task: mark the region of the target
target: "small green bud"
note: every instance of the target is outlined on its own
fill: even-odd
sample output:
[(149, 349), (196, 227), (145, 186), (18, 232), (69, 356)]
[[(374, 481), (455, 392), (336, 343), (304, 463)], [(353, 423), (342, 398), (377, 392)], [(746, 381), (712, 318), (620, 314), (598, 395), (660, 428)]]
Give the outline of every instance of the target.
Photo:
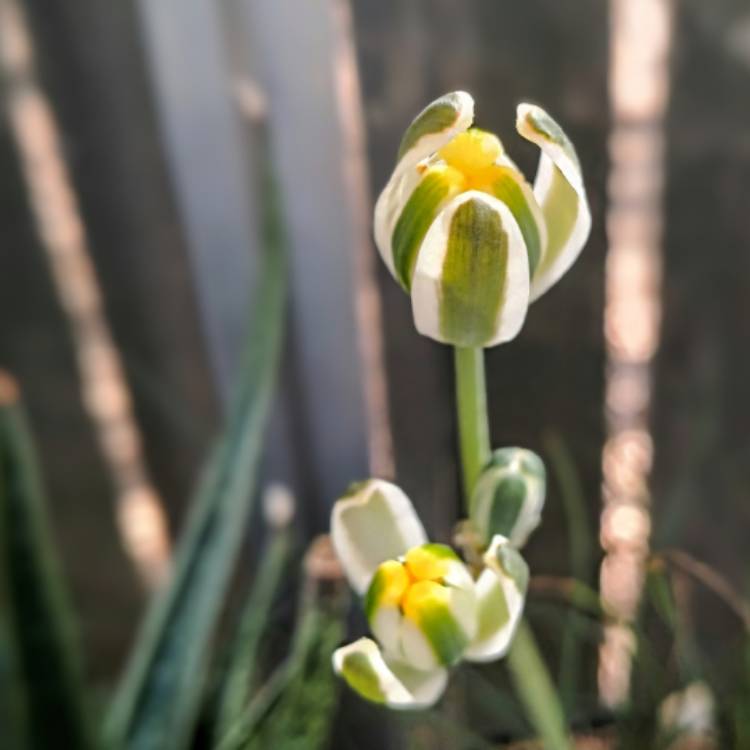
[(514, 548), (521, 548), (540, 521), (546, 493), (546, 474), (543, 462), (538, 455), (526, 449), (511, 447), (496, 450), (480, 476), (471, 499), (471, 518), (485, 543), (489, 543), (493, 536), (498, 534), (507, 538)]

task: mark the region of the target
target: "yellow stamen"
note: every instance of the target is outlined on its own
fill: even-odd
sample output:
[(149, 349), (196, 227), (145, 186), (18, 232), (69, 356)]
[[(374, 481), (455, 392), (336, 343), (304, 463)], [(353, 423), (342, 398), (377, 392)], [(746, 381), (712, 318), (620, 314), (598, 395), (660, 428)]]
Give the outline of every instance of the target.
[(394, 606), (399, 604), (411, 584), (411, 579), (404, 565), (396, 560), (390, 560), (381, 564), (379, 568), (379, 575), (382, 575), (384, 585), (379, 598), (379, 604), (386, 606)]
[(437, 582), (428, 580), (421, 580), (413, 584), (408, 590), (402, 602), (402, 606), (405, 617), (413, 622), (418, 623), (420, 618), (420, 613), (425, 604), (432, 602), (444, 602), (447, 597), (447, 589)]
[(439, 152), (440, 157), (449, 165), (459, 170), (470, 180), (477, 177), (486, 170), (493, 166), (502, 153), (502, 146), (498, 138), (493, 134), (473, 128), (456, 136), (445, 146)]
[(443, 558), (438, 557), (432, 552), (422, 547), (417, 547), (408, 551), (406, 558), (406, 565), (412, 577), (418, 581), (426, 580), (431, 581), (437, 581), (444, 577), (448, 571), (449, 561)]

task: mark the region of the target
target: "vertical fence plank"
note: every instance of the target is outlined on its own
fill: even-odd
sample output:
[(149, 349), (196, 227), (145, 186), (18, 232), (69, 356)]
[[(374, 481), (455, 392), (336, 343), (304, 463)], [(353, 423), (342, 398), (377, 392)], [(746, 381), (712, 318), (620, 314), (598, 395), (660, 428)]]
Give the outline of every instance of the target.
[(61, 132), (67, 165), (71, 174), (107, 316), (126, 371), (149, 467), (173, 519), (194, 478), (186, 467), (196, 467), (217, 415), (203, 342), (182, 229), (177, 215), (149, 89), (135, 9), (130, 3), (106, 7), (92, 0), (76, 0), (52, 7), (34, 0), (25, 3), (32, 29), (39, 75)]
[(253, 259), (257, 253), (257, 219), (238, 116), (233, 106), (219, 10), (215, 3), (200, 0), (186, 4), (172, 0), (157, 3), (141, 0), (138, 4), (166, 153), (193, 263), (193, 271), (216, 382), (222, 401), (226, 403), (236, 366), (246, 319), (248, 289), (253, 277)]
[[(747, 572), (745, 548), (748, 523), (748, 479), (750, 403), (747, 386), (750, 376), (750, 360), (747, 349), (750, 332), (750, 224), (746, 218), (750, 185), (750, 100), (737, 92), (747, 91), (750, 80), (750, 11), (743, 1), (710, 4), (690, 0), (676, 4), (672, 96), (666, 128), (667, 150), (663, 344), (656, 364), (654, 502), (655, 546), (679, 546), (713, 566), (741, 587)], [(693, 613), (707, 659), (726, 658), (727, 638), (737, 627), (726, 609), (712, 607), (709, 593), (697, 589)]]
[(352, 190), (346, 181), (344, 143), (332, 56), (340, 41), (332, 4), (326, 0), (298, 3), (293, 0), (259, 0), (246, 4), (248, 43), (257, 45), (261, 81), (267, 96), (273, 159), (279, 180), (292, 257), (291, 355), (295, 366), (295, 431), (303, 437), (311, 494), (319, 502), (308, 518), (313, 528), (326, 525), (329, 505), (350, 482), (368, 474), (367, 426), (354, 297), (356, 253), (362, 248), (356, 221), (357, 186)]

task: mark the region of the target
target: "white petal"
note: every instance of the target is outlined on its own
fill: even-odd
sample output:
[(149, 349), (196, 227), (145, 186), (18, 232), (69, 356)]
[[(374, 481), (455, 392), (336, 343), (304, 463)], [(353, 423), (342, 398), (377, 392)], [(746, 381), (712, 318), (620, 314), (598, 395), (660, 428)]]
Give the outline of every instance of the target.
[[(458, 345), (478, 345), (489, 347), (514, 338), (521, 329), (527, 310), (529, 295), (529, 277), (526, 247), (518, 224), (506, 205), (488, 194), (472, 190), (461, 194), (450, 201), (435, 219), (426, 235), (419, 252), (411, 290), (413, 315), (419, 332), (440, 342)], [(449, 245), (452, 222), (457, 210), (468, 201), (477, 201), (496, 211), (500, 218), (502, 230), (508, 237), (508, 253), (504, 299), (493, 325), (493, 329), (486, 339), (479, 344), (473, 342), (457, 341), (444, 333), (441, 321), (441, 307), (443, 292), (443, 269)]]
[[(409, 165), (413, 166), (440, 149), (458, 134), (467, 130), (472, 124), (474, 117), (474, 101), (470, 94), (462, 91), (456, 91), (445, 95), (427, 105), (413, 121), (405, 133), (400, 147), (398, 167)], [(440, 124), (434, 116), (440, 107), (447, 115), (447, 121), (441, 118)]]
[(467, 567), (459, 558), (450, 562), (446, 573), (442, 578), (444, 583), (453, 588), (457, 588), (469, 592), (473, 592), (474, 586), (474, 581)]
[[(421, 177), (423, 169), (417, 166), (437, 151), (459, 133), (468, 129), (473, 121), (474, 111), (474, 101), (467, 92), (457, 91), (443, 96), (429, 104), (414, 120), (405, 133), (399, 158), (391, 177), (377, 200), (374, 215), (374, 233), (376, 245), (380, 254), (394, 278), (398, 278), (394, 268), (392, 245), (393, 232), (403, 209)], [(442, 127), (433, 120), (430, 127), (430, 119), (436, 110), (442, 107), (448, 114), (448, 122)]]
[(400, 658), (402, 654), (401, 645), (401, 629), (403, 614), (398, 606), (379, 606), (368, 623), (373, 634), (382, 647), (385, 653)]
[[(580, 253), (589, 235), (591, 227), (591, 216), (579, 163), (572, 144), (557, 123), (543, 110), (535, 105), (520, 104), (517, 111), (517, 129), (520, 135), (539, 146), (542, 151), (534, 186), (534, 194), (543, 212), (547, 226), (548, 241), (546, 250), (532, 280), (530, 300), (534, 301), (555, 283), (569, 269)], [(560, 230), (561, 216), (565, 225), (564, 232)]]
[(382, 258), (392, 275), (397, 279), (393, 258), (392, 241), (394, 230), (403, 209), (421, 178), (421, 173), (417, 166), (407, 164), (396, 169), (376, 202), (374, 216), (374, 236), (376, 245)]
[(332, 542), (352, 588), (360, 594), (365, 592), (378, 566), (386, 560), (395, 559), (404, 554), (411, 548), (426, 543), (427, 537), (423, 527), (410, 501), (400, 488), (386, 481), (374, 479), (360, 484), (353, 493), (343, 497), (336, 502), (332, 511), (331, 528)]
[(450, 594), (450, 608), (455, 618), (470, 642), (474, 639), (477, 628), (478, 605), (477, 598), (476, 584), (465, 564), (461, 561), (451, 562), (448, 572), (443, 578), (444, 583), (448, 586)]
[(455, 619), (469, 642), (473, 641), (476, 635), (478, 623), (478, 601), (476, 588), (476, 584), (472, 580), (470, 588), (451, 587), (450, 592), (449, 605)]
[(402, 617), (399, 631), (401, 661), (418, 670), (427, 671), (439, 668), (439, 661), (434, 648), (430, 643), (426, 636), (418, 626), (406, 617)]
[[(402, 707), (408, 709), (428, 708), (436, 703), (442, 695), (446, 687), (448, 678), (448, 670), (440, 667), (427, 671), (417, 670), (401, 662), (386, 658), (386, 663), (391, 669), (394, 675), (408, 691), (411, 696), (411, 704)], [(397, 708), (402, 706), (393, 706)]]
[(428, 671), (420, 671), (390, 658), (386, 660), (373, 640), (362, 638), (353, 643), (338, 649), (333, 656), (333, 667), (336, 673), (343, 677), (350, 686), (363, 697), (374, 702), (384, 704), (396, 709), (416, 709), (429, 707), (435, 703), (443, 693), (447, 682), (447, 670), (440, 668)]
[(479, 624), (474, 642), (467, 648), (465, 655), (466, 660), (480, 662), (493, 661), (505, 655), (512, 641), (523, 611), (528, 581), (528, 568), (518, 552), (509, 545), (508, 540), (496, 534), (484, 558), (488, 567), (481, 573), (476, 585), (479, 613)]
[(512, 161), (503, 152), (495, 164), (501, 168), (498, 177), (491, 185), (487, 192), (507, 204), (517, 221), (526, 242), (530, 268), (532, 275), (545, 253), (547, 245), (547, 227), (545, 218), (535, 196), (532, 188)]

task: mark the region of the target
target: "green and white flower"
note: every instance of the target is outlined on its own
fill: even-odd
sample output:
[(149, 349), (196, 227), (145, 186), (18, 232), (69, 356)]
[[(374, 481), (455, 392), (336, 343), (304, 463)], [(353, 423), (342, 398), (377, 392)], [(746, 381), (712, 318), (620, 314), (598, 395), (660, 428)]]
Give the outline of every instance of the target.
[(470, 516), (475, 528), (486, 543), (498, 534), (506, 537), (513, 547), (522, 548), (531, 532), (539, 525), (545, 500), (546, 486), (546, 471), (541, 458), (531, 451), (521, 448), (511, 447), (496, 450), (480, 475), (472, 495), (470, 505)]
[(516, 127), (520, 135), (539, 146), (542, 155), (532, 189), (494, 135), (472, 127), (475, 103), (468, 93), (457, 91), (446, 95), (428, 105), (409, 126), (401, 142), (396, 167), (375, 207), (375, 237), (379, 252), (394, 277), (411, 296), (413, 313), (418, 331), (436, 340), (458, 346), (492, 346), (516, 337), (523, 323), (528, 305), (554, 284), (574, 262), (589, 236), (591, 219), (578, 160), (573, 146), (558, 124), (541, 108), (528, 104), (519, 104)]
[(370, 480), (360, 484), (335, 504), (332, 515), (331, 533), (333, 545), (352, 587), (364, 597), (365, 616), (377, 641), (364, 637), (334, 652), (333, 667), (363, 698), (397, 708), (422, 708), (437, 702), (447, 683), (448, 669), (463, 659), (488, 662), (506, 654), (524, 605), (528, 576), (526, 564), (503, 536), (494, 537), (485, 556), (486, 567), (475, 581), (466, 565), (449, 546), (427, 542), (425, 532), (410, 501), (397, 486), (381, 480)]

